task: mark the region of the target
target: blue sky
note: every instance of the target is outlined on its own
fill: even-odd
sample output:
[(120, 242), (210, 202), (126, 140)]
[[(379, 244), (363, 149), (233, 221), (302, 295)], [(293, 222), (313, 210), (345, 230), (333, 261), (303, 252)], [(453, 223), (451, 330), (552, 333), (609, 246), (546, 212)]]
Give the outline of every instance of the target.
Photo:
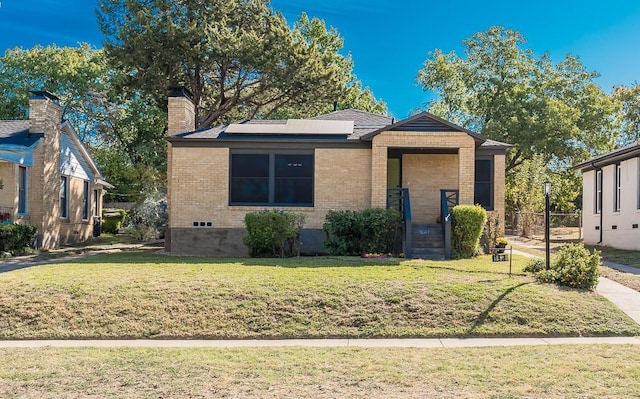
[[(640, 0), (610, 0), (605, 2), (590, 0), (543, 0), (527, 2), (500, 0), (419, 1), (399, 0), (392, 1), (374, 0), (272, 0), (273, 7), (282, 12), (291, 23), (305, 10), (308, 15), (324, 19), (328, 25), (336, 27), (345, 40), (344, 50), (351, 54), (355, 64), (355, 72), (364, 85), (371, 87), (375, 95), (387, 102), (390, 111), (396, 118), (404, 118), (417, 108), (423, 108), (431, 96), (415, 84), (415, 76), (430, 52), (438, 47), (446, 52), (453, 50), (460, 54), (462, 40), (493, 25), (499, 25), (520, 31), (528, 40), (527, 46), (539, 54), (548, 51), (556, 62), (569, 53), (579, 56), (586, 68), (599, 72), (602, 76), (595, 81), (609, 94), (615, 84), (631, 85), (640, 82)], [(73, 46), (80, 42), (87, 42), (101, 48), (102, 37), (95, 20), (95, 2), (80, 0), (0, 0), (0, 50), (19, 46), (26, 48), (39, 44), (46, 45), (54, 43), (61, 46)]]

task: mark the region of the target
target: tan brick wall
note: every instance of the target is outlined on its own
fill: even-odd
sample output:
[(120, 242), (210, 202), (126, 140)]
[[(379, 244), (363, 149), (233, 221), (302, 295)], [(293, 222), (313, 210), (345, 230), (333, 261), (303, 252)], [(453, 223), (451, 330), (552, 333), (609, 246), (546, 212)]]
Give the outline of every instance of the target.
[(17, 185), (18, 166), (15, 164), (7, 162), (0, 162), (0, 178), (3, 182), (4, 188), (0, 190), (0, 207), (8, 207), (13, 208), (12, 220), (14, 220), (17, 212), (18, 203), (17, 202), (18, 194), (17, 196), (18, 183)]
[(61, 110), (59, 106), (51, 101), (39, 99), (29, 99), (29, 109), (30, 132), (35, 133), (44, 133), (44, 137), (33, 151), (33, 165), (30, 169), (29, 180), (29, 222), (38, 228), (38, 237), (39, 245), (43, 248), (53, 248), (59, 246), (59, 206), (60, 160)]
[(87, 220), (82, 220), (84, 184), (85, 180), (76, 177), (68, 176), (68, 185), (69, 189), (68, 196), (68, 218), (60, 220), (60, 244), (72, 243), (82, 241), (91, 237), (93, 232), (93, 214), (91, 209), (93, 201), (93, 191), (94, 187), (90, 182), (89, 187), (89, 192), (90, 196), (89, 201), (90, 212)]
[(402, 160), (402, 169), (403, 187), (409, 188), (413, 221), (417, 223), (435, 223), (437, 218), (440, 214), (440, 189), (458, 189), (458, 172), (459, 162), (457, 154), (404, 154)]
[(186, 132), (195, 131), (195, 107), (192, 101), (185, 97), (168, 97), (168, 135), (173, 135)]
[(244, 227), (244, 217), (246, 213), (267, 209), (282, 209), (306, 214), (305, 228), (322, 228), (326, 214), (330, 209), (347, 209), (356, 210), (370, 207), (371, 189), (371, 166), (370, 151), (366, 149), (315, 149), (315, 178), (314, 207), (289, 207), (283, 208), (228, 206), (229, 150), (224, 148), (190, 148), (172, 147), (173, 165), (171, 176), (171, 191), (170, 228), (192, 227), (194, 221), (212, 222), (214, 228), (233, 228)]

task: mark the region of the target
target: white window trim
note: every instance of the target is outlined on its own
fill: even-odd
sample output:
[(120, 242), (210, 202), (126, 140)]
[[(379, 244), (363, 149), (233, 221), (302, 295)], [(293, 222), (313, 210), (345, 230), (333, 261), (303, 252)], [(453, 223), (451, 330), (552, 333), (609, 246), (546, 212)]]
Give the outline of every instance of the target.
[[(62, 183), (62, 179), (64, 178), (65, 186), (65, 207), (63, 210), (61, 206), (60, 213), (60, 219), (65, 220), (69, 220), (69, 180), (68, 176), (64, 175), (63, 174), (60, 178)], [(59, 202), (62, 198), (62, 196), (60, 195)]]
[(615, 164), (614, 171), (614, 212), (620, 212), (621, 208), (621, 168), (620, 164)]
[(603, 176), (602, 169), (600, 169), (595, 171), (595, 207), (594, 205), (595, 214), (600, 214), (602, 210), (602, 198), (603, 200), (602, 191), (602, 187), (603, 179), (602, 181)]

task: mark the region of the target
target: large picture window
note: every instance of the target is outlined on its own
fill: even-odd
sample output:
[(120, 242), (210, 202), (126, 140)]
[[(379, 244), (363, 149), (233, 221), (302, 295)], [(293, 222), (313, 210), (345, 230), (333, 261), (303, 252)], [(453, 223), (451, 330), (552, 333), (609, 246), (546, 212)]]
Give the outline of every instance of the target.
[(493, 210), (493, 163), (491, 159), (476, 159), (475, 164), (475, 173), (474, 196), (474, 203), (480, 205), (487, 210)]
[(27, 215), (27, 187), (28, 183), (27, 168), (23, 166), (19, 166), (18, 187), (18, 214), (23, 215)]
[(231, 153), (230, 182), (230, 205), (290, 206), (313, 206), (314, 180), (314, 157), (312, 153)]

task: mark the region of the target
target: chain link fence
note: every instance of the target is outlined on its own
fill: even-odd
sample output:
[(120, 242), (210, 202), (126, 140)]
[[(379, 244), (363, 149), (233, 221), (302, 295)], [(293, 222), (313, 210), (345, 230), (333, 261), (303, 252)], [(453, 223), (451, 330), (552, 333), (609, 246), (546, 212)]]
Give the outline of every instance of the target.
[[(545, 213), (519, 212), (507, 212), (505, 219), (505, 232), (508, 234), (536, 239), (544, 239), (545, 229)], [(550, 213), (550, 241), (577, 241), (583, 239), (582, 230), (582, 217), (580, 212), (575, 213)]]

